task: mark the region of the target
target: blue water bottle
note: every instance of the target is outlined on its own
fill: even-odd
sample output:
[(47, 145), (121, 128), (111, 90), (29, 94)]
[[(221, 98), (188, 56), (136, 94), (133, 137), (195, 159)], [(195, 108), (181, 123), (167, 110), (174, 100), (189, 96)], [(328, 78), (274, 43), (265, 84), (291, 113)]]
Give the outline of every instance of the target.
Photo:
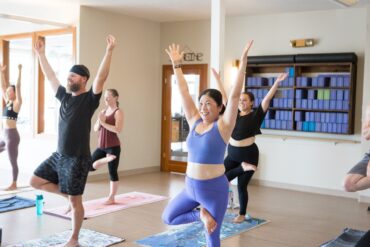
[(36, 196), (36, 212), (38, 216), (42, 215), (43, 213), (43, 195), (41, 194), (37, 195)]

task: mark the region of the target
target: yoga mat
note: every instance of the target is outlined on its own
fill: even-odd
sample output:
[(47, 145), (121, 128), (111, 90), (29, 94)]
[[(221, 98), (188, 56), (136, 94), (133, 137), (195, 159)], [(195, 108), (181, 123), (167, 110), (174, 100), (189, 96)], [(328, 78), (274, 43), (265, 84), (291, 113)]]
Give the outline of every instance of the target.
[(34, 190), (34, 188), (30, 186), (22, 186), (24, 187), (19, 187), (15, 190), (7, 191), (3, 190), (6, 188), (1, 188), (0, 191), (0, 196), (5, 195), (14, 194), (24, 192), (30, 191)]
[(321, 245), (320, 247), (354, 247), (359, 240), (360, 240), (363, 235), (365, 235), (365, 231), (362, 231), (349, 228), (345, 228), (343, 231), (343, 233), (336, 238), (332, 240)]
[[(86, 219), (125, 209), (136, 206), (138, 206), (163, 200), (167, 199), (167, 197), (145, 193), (139, 192), (130, 192), (128, 193), (120, 194), (115, 197), (116, 203), (112, 205), (105, 205), (103, 204), (106, 198), (102, 198), (88, 201), (84, 202), (83, 203), (85, 210), (85, 217)], [(70, 211), (67, 215), (65, 213), (67, 206), (62, 206), (64, 207), (60, 207), (53, 209), (45, 209), (44, 213), (68, 219), (71, 219)]]
[[(79, 234), (79, 246), (84, 247), (103, 247), (108, 246), (125, 241), (125, 239), (86, 229), (82, 228)], [(63, 246), (63, 244), (67, 242), (71, 234), (71, 230), (70, 230), (54, 234), (46, 237), (28, 241), (21, 243), (6, 246), (8, 247), (40, 247)]]
[[(137, 240), (136, 243), (142, 246), (152, 246), (150, 247), (159, 246), (171, 246), (194, 247), (206, 246), (205, 233), (204, 226), (202, 222), (196, 222), (172, 229), (165, 232), (150, 236), (140, 240)], [(238, 234), (264, 224), (268, 222), (262, 219), (254, 218), (239, 224), (233, 223), (232, 220), (236, 215), (227, 212), (224, 219), (221, 229), (221, 240)]]
[(11, 211), (19, 209), (31, 207), (35, 206), (35, 201), (33, 200), (17, 196), (12, 196), (14, 197), (11, 197), (3, 199), (0, 200), (0, 213)]

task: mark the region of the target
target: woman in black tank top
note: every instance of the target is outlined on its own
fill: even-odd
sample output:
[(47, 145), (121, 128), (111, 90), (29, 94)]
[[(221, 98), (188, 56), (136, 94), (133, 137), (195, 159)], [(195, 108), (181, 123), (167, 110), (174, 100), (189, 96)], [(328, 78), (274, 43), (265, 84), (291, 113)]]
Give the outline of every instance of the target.
[(18, 147), (20, 142), (20, 138), (19, 134), (17, 130), (16, 123), (21, 106), (22, 102), (21, 91), (21, 73), (22, 65), (18, 65), (18, 78), (17, 82), (15, 86), (9, 84), (5, 77), (6, 65), (0, 65), (1, 79), (1, 83), (2, 95), (6, 105), (3, 110), (3, 123), (3, 135), (1, 140), (0, 138), (0, 153), (6, 149), (8, 152), (9, 160), (11, 164), (12, 168), (12, 181), (10, 185), (4, 190), (13, 190), (17, 189), (18, 167), (17, 159), (18, 157)]
[[(240, 207), (238, 216), (234, 218), (234, 223), (241, 223), (246, 219), (250, 219), (250, 216), (246, 212), (248, 201), (248, 194), (247, 187), (258, 165), (259, 155), (259, 151), (257, 146), (254, 142), (255, 135), (261, 134), (260, 127), (263, 121), (271, 101), (276, 92), (280, 82), (286, 79), (287, 75), (288, 74), (284, 73), (279, 75), (273, 85), (260, 104), (256, 109), (253, 109), (254, 103), (254, 95), (248, 91), (241, 94), (239, 102), (239, 110), (234, 130), (233, 130), (228, 147), (228, 154), (224, 161), (225, 169), (225, 174), (230, 182), (231, 181), (236, 178), (238, 179), (238, 191)], [(219, 75), (213, 68), (212, 70), (213, 74), (215, 77), (219, 88), (223, 95), (225, 105), (227, 100), (227, 97)]]

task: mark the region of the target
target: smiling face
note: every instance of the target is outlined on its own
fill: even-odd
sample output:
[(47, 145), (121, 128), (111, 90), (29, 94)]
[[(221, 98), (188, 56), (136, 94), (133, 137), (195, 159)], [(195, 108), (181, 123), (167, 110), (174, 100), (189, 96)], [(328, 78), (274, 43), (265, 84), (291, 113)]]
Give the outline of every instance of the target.
[(203, 121), (209, 122), (213, 122), (217, 120), (220, 114), (221, 108), (221, 106), (218, 106), (215, 100), (211, 97), (207, 95), (204, 95), (200, 98), (199, 103), (199, 112)]
[(252, 101), (249, 95), (245, 93), (242, 93), (239, 100), (239, 110), (242, 112), (248, 112), (252, 109), (254, 104), (254, 100)]

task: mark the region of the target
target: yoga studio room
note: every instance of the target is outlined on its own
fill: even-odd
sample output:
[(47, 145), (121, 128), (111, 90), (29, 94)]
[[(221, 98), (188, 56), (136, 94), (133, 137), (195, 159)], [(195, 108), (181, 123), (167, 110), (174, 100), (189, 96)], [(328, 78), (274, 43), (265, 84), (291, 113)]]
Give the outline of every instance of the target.
[(370, 247), (370, 0), (66, 0), (0, 0), (0, 115), (0, 247), (104, 247), (108, 246), (149, 247)]

